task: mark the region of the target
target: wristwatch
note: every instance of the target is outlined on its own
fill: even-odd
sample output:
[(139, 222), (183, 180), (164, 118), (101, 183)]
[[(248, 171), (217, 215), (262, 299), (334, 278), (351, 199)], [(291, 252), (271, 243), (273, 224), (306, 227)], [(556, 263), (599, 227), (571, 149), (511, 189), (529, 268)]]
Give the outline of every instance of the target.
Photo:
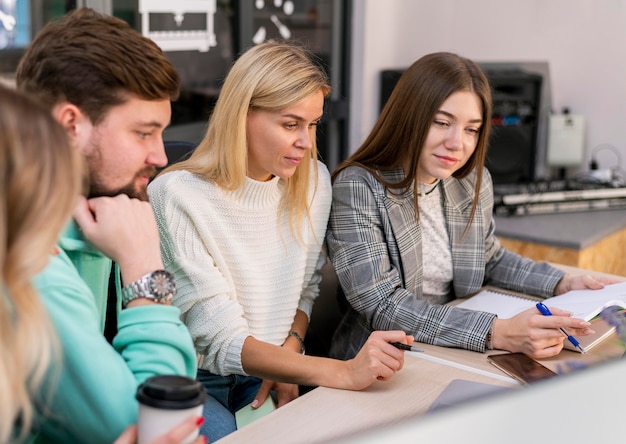
[(146, 298), (162, 304), (168, 304), (176, 293), (176, 289), (175, 280), (173, 274), (165, 270), (156, 270), (146, 275), (126, 286), (122, 288), (122, 307), (125, 308), (129, 302), (139, 298)]

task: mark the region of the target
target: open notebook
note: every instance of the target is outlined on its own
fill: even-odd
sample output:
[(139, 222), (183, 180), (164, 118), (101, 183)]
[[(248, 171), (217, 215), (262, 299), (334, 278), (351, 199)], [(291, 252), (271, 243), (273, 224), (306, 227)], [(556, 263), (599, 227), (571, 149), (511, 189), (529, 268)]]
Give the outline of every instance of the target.
[[(626, 308), (626, 282), (609, 285), (600, 290), (574, 290), (561, 295), (542, 300), (544, 304), (551, 308), (555, 307), (572, 312), (572, 316), (592, 322), (592, 329), (596, 331), (595, 335), (576, 337), (586, 352), (615, 332), (613, 328), (601, 319), (591, 320), (599, 315), (604, 308), (611, 306), (617, 306), (621, 308)], [(523, 295), (500, 292), (496, 289), (486, 289), (456, 305), (457, 307), (493, 313), (504, 319), (512, 317), (520, 312), (533, 307), (541, 299)], [(578, 350), (567, 340), (563, 347), (572, 350)]]

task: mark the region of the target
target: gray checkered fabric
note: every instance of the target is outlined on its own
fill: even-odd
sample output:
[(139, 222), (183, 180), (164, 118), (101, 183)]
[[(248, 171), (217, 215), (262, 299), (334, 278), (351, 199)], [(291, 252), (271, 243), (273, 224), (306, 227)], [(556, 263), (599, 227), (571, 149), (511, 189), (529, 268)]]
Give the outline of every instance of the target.
[[(422, 297), (423, 261), (420, 224), (415, 216), (412, 189), (402, 192), (387, 189), (363, 168), (352, 166), (340, 172), (333, 185), (333, 199), (327, 235), (328, 251), (349, 306), (334, 336), (331, 352), (332, 357), (347, 359), (354, 357), (373, 330), (402, 330), (414, 336), (417, 341), (443, 346), (462, 348), (481, 352), (485, 351), (485, 339), (495, 315), (428, 303)], [(451, 177), (440, 182), (446, 225), (449, 233), (453, 267), (453, 292), (449, 300), (476, 292), (484, 285), (491, 285), (545, 297), (550, 296), (564, 273), (544, 262), (536, 262), (503, 249), (494, 233), (493, 208), (493, 189), (490, 174), (485, 170), (476, 214), (468, 232), (462, 237), (470, 214), (476, 174), (460, 179)], [(398, 182), (404, 177), (402, 169), (380, 172), (387, 180)]]

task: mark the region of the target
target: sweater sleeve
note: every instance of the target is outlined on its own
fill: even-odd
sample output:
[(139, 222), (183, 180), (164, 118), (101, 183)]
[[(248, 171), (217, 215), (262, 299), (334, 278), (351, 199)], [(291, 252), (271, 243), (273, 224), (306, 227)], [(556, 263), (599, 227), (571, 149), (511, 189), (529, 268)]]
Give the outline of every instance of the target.
[(160, 233), (162, 255), (166, 268), (176, 275), (177, 283), (177, 294), (172, 302), (181, 309), (183, 320), (189, 329), (197, 352), (201, 355), (200, 367), (221, 375), (238, 374), (245, 375), (241, 361), (241, 355), (244, 341), (251, 334), (242, 309), (236, 299), (235, 284), (221, 272), (216, 263), (220, 258), (220, 249), (213, 240), (209, 228), (210, 222), (198, 213), (196, 196), (207, 189), (186, 173), (188, 181), (175, 172), (157, 178), (148, 188)]
[(112, 443), (128, 425), (136, 422), (138, 405), (135, 396), (137, 386), (150, 376), (161, 374), (177, 374), (195, 378), (196, 370), (195, 354), (189, 333), (179, 318), (179, 310), (171, 306), (144, 306), (123, 310), (119, 318), (119, 332), (114, 341), (114, 348), (107, 342), (101, 331), (99, 314), (91, 292), (67, 258), (55, 255), (44, 272), (37, 277), (35, 283), (55, 328), (60, 346), (59, 360), (51, 364), (46, 387), (40, 392), (44, 408), (40, 421), (39, 438), (46, 442), (73, 442)]

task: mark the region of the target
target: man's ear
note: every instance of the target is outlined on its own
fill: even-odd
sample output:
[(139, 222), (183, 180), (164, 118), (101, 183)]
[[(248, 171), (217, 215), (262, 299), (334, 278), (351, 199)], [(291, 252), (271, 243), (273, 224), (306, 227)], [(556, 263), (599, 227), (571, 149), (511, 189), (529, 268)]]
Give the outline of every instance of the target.
[(74, 104), (67, 102), (63, 102), (54, 106), (52, 113), (54, 118), (61, 124), (72, 139), (78, 137), (80, 129), (80, 125), (84, 124), (86, 119), (87, 123), (89, 121), (88, 117)]

